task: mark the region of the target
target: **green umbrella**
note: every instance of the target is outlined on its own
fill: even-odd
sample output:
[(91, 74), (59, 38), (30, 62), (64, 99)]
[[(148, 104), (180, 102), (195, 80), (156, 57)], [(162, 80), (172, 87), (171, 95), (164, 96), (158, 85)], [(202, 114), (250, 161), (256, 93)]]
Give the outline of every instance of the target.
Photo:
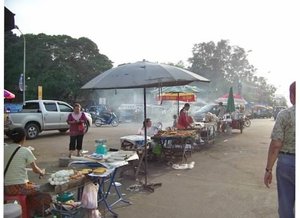
[(234, 88), (230, 87), (229, 94), (227, 101), (227, 105), (226, 112), (231, 113), (235, 111), (235, 106), (233, 94), (233, 89)]

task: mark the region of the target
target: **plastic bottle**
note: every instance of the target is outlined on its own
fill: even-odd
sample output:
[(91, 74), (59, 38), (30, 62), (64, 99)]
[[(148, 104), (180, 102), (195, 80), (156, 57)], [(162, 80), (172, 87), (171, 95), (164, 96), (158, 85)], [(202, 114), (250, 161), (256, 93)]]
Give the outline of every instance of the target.
[(106, 155), (107, 153), (107, 146), (103, 143), (106, 143), (106, 140), (104, 139), (97, 139), (96, 141), (95, 139), (96, 153), (99, 154)]

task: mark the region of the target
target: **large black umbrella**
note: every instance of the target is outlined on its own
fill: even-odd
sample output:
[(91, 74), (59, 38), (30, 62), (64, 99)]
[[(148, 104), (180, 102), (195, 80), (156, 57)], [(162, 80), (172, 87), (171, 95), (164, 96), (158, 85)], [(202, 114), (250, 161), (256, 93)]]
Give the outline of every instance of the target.
[[(147, 117), (146, 108), (146, 88), (154, 87), (173, 86), (177, 86), (186, 85), (190, 83), (195, 81), (206, 82), (210, 82), (209, 80), (192, 72), (176, 67), (164, 64), (161, 64), (144, 61), (139, 62), (121, 65), (115, 68), (113, 68), (102, 73), (97, 76), (84, 85), (81, 89), (87, 89), (91, 90), (102, 89), (122, 89), (139, 88), (143, 88), (144, 96), (144, 121)], [(147, 132), (145, 127), (145, 136), (144, 140), (145, 144), (145, 186), (147, 186), (147, 145), (146, 147), (147, 139)]]

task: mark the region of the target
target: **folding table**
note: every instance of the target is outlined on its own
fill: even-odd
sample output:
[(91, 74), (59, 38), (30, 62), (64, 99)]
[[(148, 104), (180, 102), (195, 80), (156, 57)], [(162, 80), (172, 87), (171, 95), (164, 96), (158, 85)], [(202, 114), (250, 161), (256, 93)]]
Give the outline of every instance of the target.
[[(131, 204), (131, 202), (127, 200), (124, 199), (121, 192), (120, 191), (117, 186), (117, 182), (115, 181), (116, 177), (117, 171), (120, 167), (127, 165), (129, 161), (133, 160), (138, 159), (137, 153), (133, 153), (130, 157), (125, 160), (122, 161), (122, 160), (110, 162), (101, 162), (93, 160), (79, 160), (73, 161), (69, 163), (69, 166), (79, 166), (84, 167), (84, 166), (92, 168), (100, 167), (104, 167), (108, 170), (105, 173), (97, 175), (92, 173), (88, 174), (90, 179), (94, 182), (96, 182), (99, 184), (98, 197), (98, 201), (99, 205), (102, 201), (103, 202), (106, 208), (111, 213), (115, 216), (119, 215), (113, 211), (112, 208), (114, 205), (120, 202), (125, 202), (123, 203)], [(109, 203), (108, 200), (109, 194), (112, 187), (113, 186), (114, 187), (117, 194), (118, 195), (118, 199), (112, 203)], [(109, 181), (107, 190), (105, 190), (105, 182)]]

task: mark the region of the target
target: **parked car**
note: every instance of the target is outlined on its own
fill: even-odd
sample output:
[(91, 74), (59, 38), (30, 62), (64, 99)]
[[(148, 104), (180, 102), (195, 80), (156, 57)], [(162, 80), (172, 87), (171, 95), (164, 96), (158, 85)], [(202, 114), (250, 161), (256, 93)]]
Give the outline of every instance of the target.
[[(25, 104), (20, 112), (14, 113), (8, 113), (7, 119), (4, 127), (5, 134), (7, 134), (7, 131), (11, 130), (17, 127), (23, 127), (26, 131), (27, 139), (33, 139), (37, 137), (42, 131), (57, 130), (61, 132), (65, 132), (69, 130), (69, 126), (66, 121), (69, 113), (73, 112), (73, 107), (65, 102), (53, 100), (31, 100), (25, 102)], [(90, 114), (85, 112), (87, 118), (87, 122), (85, 124), (85, 132), (87, 132), (90, 125), (92, 125), (92, 119)]]

